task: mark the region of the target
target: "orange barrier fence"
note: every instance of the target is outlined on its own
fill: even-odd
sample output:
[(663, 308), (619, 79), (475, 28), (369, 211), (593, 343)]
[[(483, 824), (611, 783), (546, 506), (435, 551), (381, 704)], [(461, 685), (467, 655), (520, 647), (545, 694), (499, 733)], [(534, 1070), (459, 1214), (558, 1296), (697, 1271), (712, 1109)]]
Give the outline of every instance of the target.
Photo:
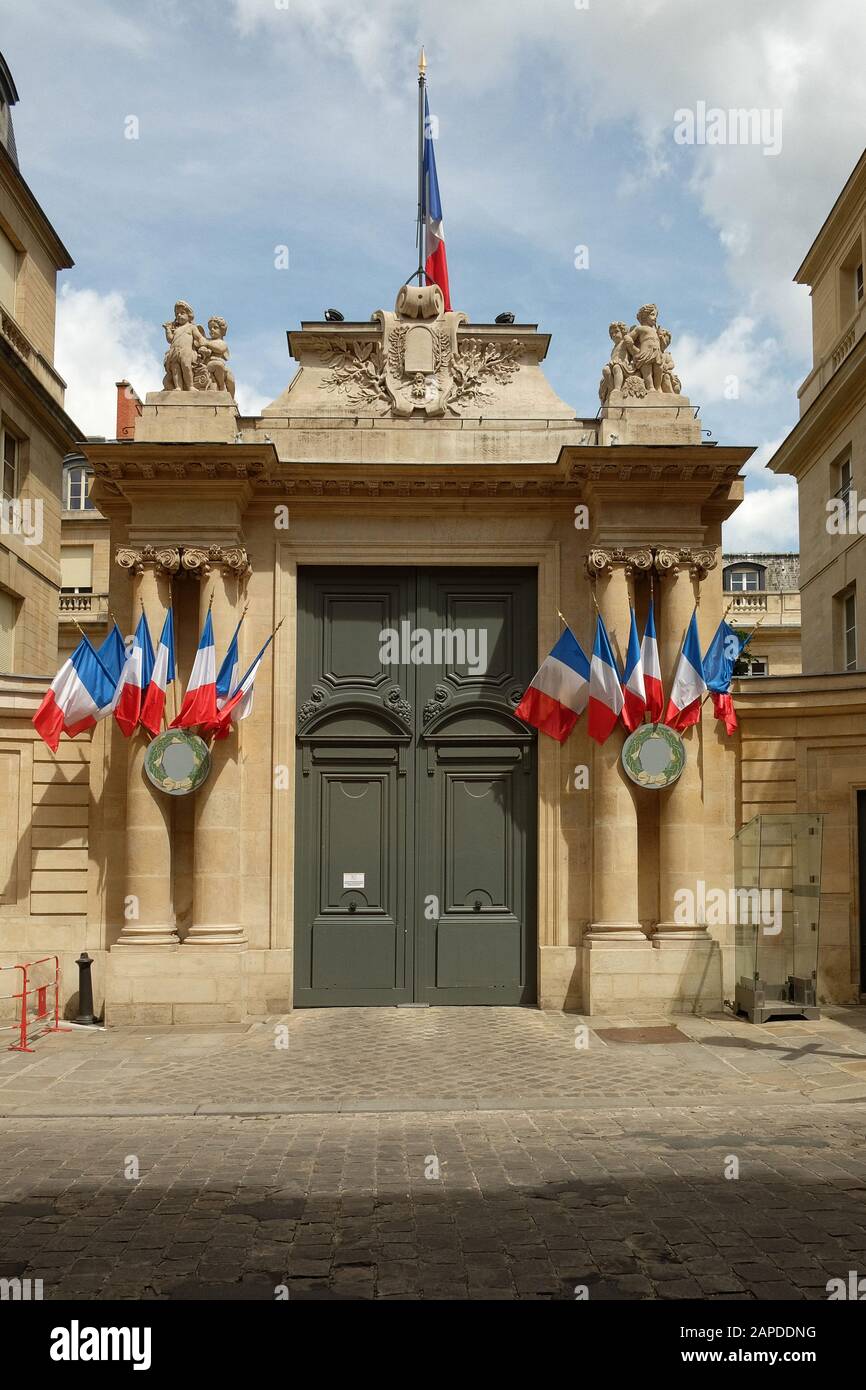
[[(19, 1001), (19, 1020), (10, 1026), (18, 1033), (18, 1040), (10, 1045), (8, 1049), (31, 1053), (33, 1049), (28, 1044), (28, 1029), (31, 1042), (35, 1035), (34, 1028), (39, 1029), (40, 1033), (62, 1031), (59, 1020), (60, 971), (59, 956), (45, 956), (36, 961), (8, 966), (0, 966), (0, 972), (20, 971), (20, 992), (0, 995), (0, 999), (13, 999)], [(36, 984), (30, 973), (53, 961), (54, 969), (53, 980)], [(34, 1008), (32, 1020), (27, 1014), (32, 1004)], [(53, 990), (53, 1008), (49, 1002), (49, 994)]]

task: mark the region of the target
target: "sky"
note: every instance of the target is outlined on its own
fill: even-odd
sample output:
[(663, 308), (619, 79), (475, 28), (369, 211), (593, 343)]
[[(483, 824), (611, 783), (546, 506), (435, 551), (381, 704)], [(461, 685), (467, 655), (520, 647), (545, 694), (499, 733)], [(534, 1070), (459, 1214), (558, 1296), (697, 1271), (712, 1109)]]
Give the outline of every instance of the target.
[[(809, 291), (791, 280), (866, 142), (866, 7), (861, 0), (725, 0), (532, 0), (225, 0), (219, 5), (171, 0), (0, 0), (0, 44), (21, 96), (13, 112), (21, 169), (77, 263), (61, 276), (56, 363), (68, 383), (67, 408), (85, 433), (114, 436), (114, 382), (125, 375), (140, 393), (161, 388), (164, 323), (179, 296), (192, 302), (199, 322), (214, 313), (226, 317), (241, 409), (253, 413), (280, 394), (293, 372), (285, 331), (333, 306), (359, 321), (387, 307), (415, 267), (417, 54), (424, 43), (454, 307), (483, 322), (505, 310), (553, 335), (545, 369), (556, 391), (582, 416), (594, 417), (611, 320), (632, 322), (639, 304), (657, 302), (685, 394), (699, 407), (708, 439), (757, 447), (747, 470), (747, 499), (725, 530), (726, 549), (797, 549), (796, 485), (763, 467), (797, 418), (796, 390), (810, 369)], [(763, 112), (764, 130), (745, 142), (727, 119), (714, 124), (724, 143), (691, 140), (686, 117), (741, 108)]]

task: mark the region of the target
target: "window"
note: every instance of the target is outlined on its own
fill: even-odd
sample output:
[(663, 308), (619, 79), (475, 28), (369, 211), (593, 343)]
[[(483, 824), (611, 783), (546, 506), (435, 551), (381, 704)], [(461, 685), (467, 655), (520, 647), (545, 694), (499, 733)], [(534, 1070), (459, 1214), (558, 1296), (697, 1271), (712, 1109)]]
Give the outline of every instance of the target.
[(740, 569), (730, 571), (728, 577), (729, 582), (728, 587), (731, 592), (754, 592), (760, 590), (761, 572), (757, 569)]
[(768, 675), (768, 657), (748, 654), (740, 656), (735, 663), (733, 675), (739, 678), (757, 677)]
[(18, 490), (19, 441), (9, 430), (4, 428), (0, 432), (0, 449), (2, 449), (2, 484), (0, 484), (0, 492), (3, 501), (9, 502), (17, 498)]
[(18, 606), (11, 594), (7, 594), (0, 590), (0, 670), (9, 673), (15, 666), (15, 620), (17, 616)]
[(19, 260), (18, 251), (5, 234), (0, 229), (0, 305), (13, 315), (15, 307), (15, 291)]
[(61, 592), (71, 594), (92, 594), (93, 546), (62, 545), (60, 558), (61, 580)]
[(63, 501), (64, 509), (72, 511), (85, 510), (94, 510), (94, 505), (89, 496), (90, 474), (84, 466), (76, 466), (66, 470), (64, 477), (64, 497)]
[(856, 611), (856, 594), (852, 591), (843, 598), (843, 651), (844, 669), (849, 672), (857, 669)]
[(859, 235), (839, 265), (839, 309), (840, 329), (843, 330), (862, 305), (864, 292), (863, 269), (864, 258), (861, 239)]
[(851, 503), (852, 469), (850, 453), (838, 464), (838, 473), (839, 485), (836, 490), (835, 497), (844, 501), (846, 519), (849, 515)]

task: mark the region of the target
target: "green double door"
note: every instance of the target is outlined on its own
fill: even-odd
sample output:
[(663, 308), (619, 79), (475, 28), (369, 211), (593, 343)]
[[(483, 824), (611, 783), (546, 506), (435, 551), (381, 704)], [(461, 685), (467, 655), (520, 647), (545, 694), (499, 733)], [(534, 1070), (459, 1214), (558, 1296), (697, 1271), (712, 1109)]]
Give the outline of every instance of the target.
[(534, 735), (513, 713), (536, 665), (536, 574), (527, 570), (355, 568), (301, 569), (298, 590), (298, 687), (295, 879), (295, 1002), (298, 1006), (424, 1004), (535, 1004), (536, 786)]

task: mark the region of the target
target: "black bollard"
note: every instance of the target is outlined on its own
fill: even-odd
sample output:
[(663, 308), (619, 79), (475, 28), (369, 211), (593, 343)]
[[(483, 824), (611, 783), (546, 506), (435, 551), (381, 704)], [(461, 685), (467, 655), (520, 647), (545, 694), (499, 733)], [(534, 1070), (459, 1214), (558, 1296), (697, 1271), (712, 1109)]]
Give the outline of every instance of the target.
[(75, 963), (79, 970), (79, 990), (78, 994), (79, 1012), (74, 1022), (79, 1025), (95, 1025), (97, 1021), (93, 1013), (93, 997), (91, 971), (93, 961), (84, 950)]

